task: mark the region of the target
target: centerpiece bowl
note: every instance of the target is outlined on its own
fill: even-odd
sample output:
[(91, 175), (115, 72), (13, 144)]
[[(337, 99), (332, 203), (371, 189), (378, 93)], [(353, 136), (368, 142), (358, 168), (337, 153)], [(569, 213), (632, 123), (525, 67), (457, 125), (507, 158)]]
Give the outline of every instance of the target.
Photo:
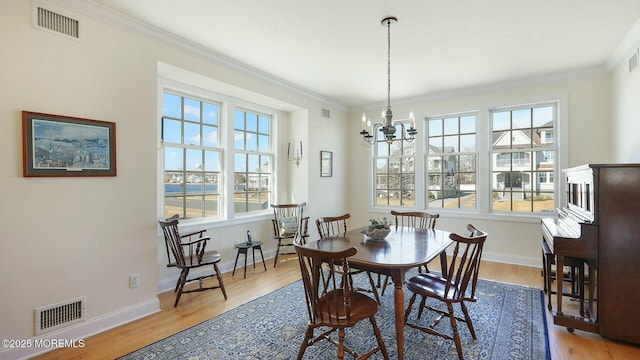
[(386, 218), (380, 219), (375, 218), (370, 220), (370, 225), (361, 229), (361, 233), (371, 239), (378, 240), (383, 240), (390, 232), (390, 225)]
[(384, 239), (390, 232), (390, 228), (372, 229), (371, 230), (366, 227), (362, 229), (361, 233), (372, 239), (379, 239), (377, 240)]

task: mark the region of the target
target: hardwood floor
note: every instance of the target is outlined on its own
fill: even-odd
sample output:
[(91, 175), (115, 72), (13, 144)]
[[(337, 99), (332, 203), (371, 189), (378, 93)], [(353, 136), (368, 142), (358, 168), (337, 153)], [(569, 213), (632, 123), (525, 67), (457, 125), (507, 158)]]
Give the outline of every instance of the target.
[[(232, 278), (231, 273), (225, 273), (223, 277), (229, 299), (225, 301), (219, 290), (188, 294), (183, 295), (177, 308), (172, 308), (176, 295), (172, 292), (159, 294), (161, 312), (85, 339), (85, 348), (59, 349), (34, 358), (39, 360), (54, 359), (114, 359), (243, 304), (299, 279), (299, 269), (296, 259), (287, 255), (274, 270), (272, 260), (267, 262), (267, 271), (257, 266), (255, 270), (250, 267), (247, 271), (247, 278), (243, 279), (242, 272)], [(609, 340), (593, 334), (576, 330), (570, 334), (565, 328), (554, 325), (551, 313), (547, 311), (551, 356), (553, 360), (570, 359), (588, 360), (593, 359), (640, 359), (640, 346), (636, 346)], [(488, 262), (483, 262), (481, 269), (481, 278), (533, 287), (542, 288), (542, 279), (539, 268), (535, 268)], [(430, 264), (430, 268), (438, 268), (437, 264)], [(573, 306), (567, 303), (567, 308)]]

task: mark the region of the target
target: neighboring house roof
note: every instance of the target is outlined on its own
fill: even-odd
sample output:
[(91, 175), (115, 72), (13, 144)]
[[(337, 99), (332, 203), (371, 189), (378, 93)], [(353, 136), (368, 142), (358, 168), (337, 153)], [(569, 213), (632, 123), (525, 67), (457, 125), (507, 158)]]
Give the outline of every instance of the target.
[(509, 130), (492, 132), (492, 144), (494, 149), (499, 149), (512, 148), (510, 142), (507, 144), (500, 144), (505, 138), (506, 134), (512, 133), (516, 133), (517, 137), (521, 139), (517, 144), (534, 144), (539, 145), (543, 143), (541, 138), (540, 133), (542, 129), (553, 130), (553, 121), (550, 121), (535, 129), (534, 130), (532, 135), (530, 129), (517, 130), (507, 131)]
[(443, 153), (445, 154), (454, 152), (454, 148), (451, 146), (446, 146), (443, 148), (442, 148), (429, 144), (428, 146), (428, 150), (429, 154), (439, 154)]

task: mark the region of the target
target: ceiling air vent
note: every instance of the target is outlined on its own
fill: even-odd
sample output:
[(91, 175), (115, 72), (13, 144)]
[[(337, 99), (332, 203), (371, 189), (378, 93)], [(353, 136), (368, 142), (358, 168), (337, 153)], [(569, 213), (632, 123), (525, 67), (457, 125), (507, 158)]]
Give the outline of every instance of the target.
[(79, 28), (79, 21), (61, 14), (52, 11), (39, 6), (35, 6), (35, 24), (38, 28), (50, 31), (76, 39), (80, 39)]
[(330, 110), (326, 109), (322, 109), (322, 116), (326, 118), (330, 118)]

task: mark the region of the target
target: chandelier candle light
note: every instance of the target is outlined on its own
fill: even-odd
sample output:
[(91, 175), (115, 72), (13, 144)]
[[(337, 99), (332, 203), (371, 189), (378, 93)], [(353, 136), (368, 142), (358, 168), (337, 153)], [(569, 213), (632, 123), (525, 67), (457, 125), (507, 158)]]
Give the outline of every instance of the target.
[(362, 129), (360, 133), (368, 144), (374, 144), (376, 140), (373, 134), (375, 128), (380, 126), (379, 130), (383, 133), (384, 139), (390, 145), (396, 137), (396, 126), (400, 126), (402, 130), (400, 135), (402, 140), (410, 142), (414, 140), (417, 133), (413, 111), (409, 113), (409, 126), (408, 130), (403, 122), (393, 122), (393, 115), (390, 104), (390, 43), (390, 30), (391, 24), (397, 22), (397, 17), (386, 17), (381, 22), (382, 25), (387, 27), (388, 42), (387, 61), (387, 73), (388, 77), (387, 90), (387, 109), (383, 110), (381, 116), (382, 120), (381, 124), (372, 125), (371, 121), (367, 118), (364, 112), (362, 116)]

